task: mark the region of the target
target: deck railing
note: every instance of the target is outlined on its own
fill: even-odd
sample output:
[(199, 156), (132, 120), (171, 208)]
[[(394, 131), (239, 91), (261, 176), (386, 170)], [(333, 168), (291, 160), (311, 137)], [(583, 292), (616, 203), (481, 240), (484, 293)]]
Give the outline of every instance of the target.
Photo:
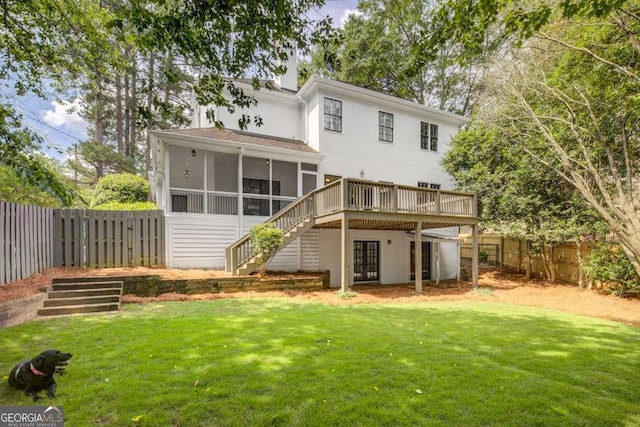
[[(421, 215), (463, 216), (476, 217), (476, 200), (473, 194), (439, 190), (352, 179), (342, 179), (315, 190), (289, 205), (265, 222), (274, 224), (286, 234), (305, 220), (321, 217), (342, 211), (369, 211), (389, 213), (404, 213)], [(246, 235), (227, 248), (227, 270), (232, 272), (252, 258), (255, 254), (250, 241), (250, 235)]]

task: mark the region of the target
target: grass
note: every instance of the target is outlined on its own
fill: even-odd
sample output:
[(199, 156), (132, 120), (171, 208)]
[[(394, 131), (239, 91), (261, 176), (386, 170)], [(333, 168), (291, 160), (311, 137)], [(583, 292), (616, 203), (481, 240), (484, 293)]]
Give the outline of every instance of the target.
[(0, 370), (5, 377), (0, 386), (0, 405), (31, 405), (31, 399), (6, 385), (6, 376), (16, 362), (49, 347), (75, 353), (66, 375), (58, 378), (58, 396), (39, 403), (64, 406), (67, 426), (108, 425), (186, 425), (190, 426), (305, 425), (427, 425), (508, 426), (553, 425), (623, 426), (640, 425), (640, 329), (611, 322), (545, 310), (479, 302), (457, 302), (335, 306), (287, 299), (226, 300), (128, 305), (118, 315), (59, 318), (0, 330)]

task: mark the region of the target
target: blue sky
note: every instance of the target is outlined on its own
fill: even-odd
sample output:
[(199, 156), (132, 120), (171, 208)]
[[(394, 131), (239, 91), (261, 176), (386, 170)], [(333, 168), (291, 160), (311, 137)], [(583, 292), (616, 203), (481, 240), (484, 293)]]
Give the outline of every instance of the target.
[[(14, 100), (13, 104), (22, 115), (25, 123), (33, 130), (43, 136), (46, 141), (42, 151), (51, 156), (62, 160), (67, 156), (63, 153), (74, 144), (87, 138), (87, 124), (73, 108), (79, 102), (71, 96), (64, 100), (59, 100), (53, 95), (46, 99), (42, 99), (34, 95), (28, 95)], [(327, 0), (322, 8), (312, 10), (309, 14), (309, 18), (321, 18), (327, 15), (332, 17), (335, 26), (343, 26), (347, 16), (356, 9), (358, 0)]]

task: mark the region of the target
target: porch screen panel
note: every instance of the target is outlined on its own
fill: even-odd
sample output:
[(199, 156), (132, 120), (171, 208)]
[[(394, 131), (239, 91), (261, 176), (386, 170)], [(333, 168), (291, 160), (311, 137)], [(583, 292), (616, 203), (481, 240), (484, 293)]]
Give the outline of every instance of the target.
[(171, 212), (197, 213), (204, 213), (205, 188), (204, 175), (204, 151), (186, 147), (169, 146), (170, 160), (170, 174), (169, 179)]
[(244, 156), (243, 159), (243, 214), (251, 216), (270, 216), (270, 194), (272, 190), (270, 188), (270, 161), (267, 159)]
[(209, 214), (228, 215), (237, 215), (238, 181), (238, 155), (232, 154), (213, 152), (207, 152), (207, 211)]

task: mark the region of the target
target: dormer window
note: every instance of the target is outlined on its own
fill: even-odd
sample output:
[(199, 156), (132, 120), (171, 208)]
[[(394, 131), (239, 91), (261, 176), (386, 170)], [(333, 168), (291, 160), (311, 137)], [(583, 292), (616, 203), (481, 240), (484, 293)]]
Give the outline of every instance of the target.
[(324, 99), (324, 129), (337, 132), (342, 132), (342, 101), (326, 97)]

